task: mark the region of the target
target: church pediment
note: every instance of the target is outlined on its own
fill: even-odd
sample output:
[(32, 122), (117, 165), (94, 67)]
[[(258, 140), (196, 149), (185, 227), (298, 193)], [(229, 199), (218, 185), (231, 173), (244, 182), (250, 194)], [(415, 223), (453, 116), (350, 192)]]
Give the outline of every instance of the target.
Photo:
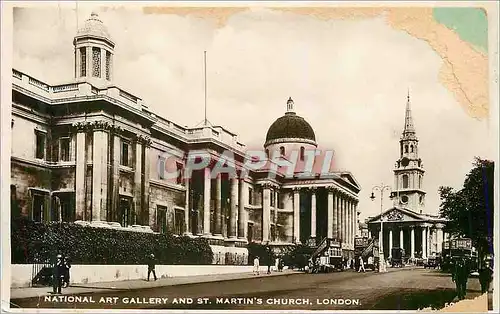
[[(392, 208), (382, 213), (383, 222), (405, 222), (426, 221), (417, 214), (410, 211), (398, 208)], [(380, 214), (379, 216), (372, 217), (367, 223), (380, 223)]]
[(349, 183), (355, 187), (359, 190), (361, 189), (360, 185), (359, 184), (352, 174), (349, 172), (342, 172), (340, 176), (341, 178)]

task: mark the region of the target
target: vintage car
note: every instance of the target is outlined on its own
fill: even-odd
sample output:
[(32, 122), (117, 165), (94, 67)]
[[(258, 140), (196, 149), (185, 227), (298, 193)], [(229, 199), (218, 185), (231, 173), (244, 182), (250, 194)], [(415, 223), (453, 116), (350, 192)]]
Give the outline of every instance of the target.
[(436, 256), (431, 256), (425, 260), (424, 261), (424, 268), (432, 268), (434, 269), (439, 267), (439, 258)]

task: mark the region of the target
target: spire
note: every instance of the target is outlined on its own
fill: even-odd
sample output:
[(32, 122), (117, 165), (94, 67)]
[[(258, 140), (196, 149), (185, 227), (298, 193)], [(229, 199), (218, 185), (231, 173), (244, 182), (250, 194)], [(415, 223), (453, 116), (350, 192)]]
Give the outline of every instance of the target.
[(294, 102), (290, 96), (287, 102), (287, 109), (286, 113), (295, 113), (294, 108)]
[(411, 110), (410, 100), (409, 89), (408, 90), (407, 99), (405, 115), (405, 123), (403, 133), (403, 135), (410, 134), (410, 133), (413, 134), (415, 133), (415, 129), (413, 123), (412, 115)]

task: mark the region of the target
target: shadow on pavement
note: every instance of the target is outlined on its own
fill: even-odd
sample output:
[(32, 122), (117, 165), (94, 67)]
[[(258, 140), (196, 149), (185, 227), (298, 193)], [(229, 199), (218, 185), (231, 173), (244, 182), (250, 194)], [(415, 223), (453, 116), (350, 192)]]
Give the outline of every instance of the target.
[(435, 309), (439, 309), (444, 307), (446, 303), (452, 302), (456, 294), (454, 289), (435, 289), (431, 290), (409, 289), (402, 289), (397, 293), (391, 294), (379, 300), (371, 309), (376, 310), (416, 310), (431, 307)]

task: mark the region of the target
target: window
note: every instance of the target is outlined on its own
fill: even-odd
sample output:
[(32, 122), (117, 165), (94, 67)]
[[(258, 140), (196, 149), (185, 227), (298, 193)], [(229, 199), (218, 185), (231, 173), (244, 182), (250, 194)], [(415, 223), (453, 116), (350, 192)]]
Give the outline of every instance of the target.
[(111, 53), (108, 51), (106, 51), (106, 80), (110, 80), (111, 74), (110, 72), (111, 68)]
[(247, 226), (247, 239), (248, 243), (251, 243), (253, 240), (253, 223), (248, 223)]
[(44, 218), (45, 209), (44, 202), (45, 204), (44, 196), (40, 194), (33, 194), (32, 202), (32, 217), (33, 221), (38, 222), (42, 222), (45, 217)]
[(408, 145), (405, 145), (405, 147), (404, 145), (405, 153), (408, 153)]
[(282, 145), (280, 148), (280, 153), (283, 157), (285, 154), (285, 149)]
[(303, 161), (305, 157), (305, 149), (306, 148), (302, 147), (300, 149), (300, 160)]
[(422, 177), (420, 174), (419, 179), (419, 190), (422, 186)]
[(270, 192), (270, 206), (273, 207), (274, 207), (275, 203), (275, 193), (272, 189)]
[(181, 236), (184, 230), (184, 210), (176, 208), (174, 214), (174, 233)]
[(424, 196), (422, 195), (420, 195), (419, 200), (420, 204), (423, 205), (424, 203)]
[(46, 136), (45, 134), (40, 132), (36, 131), (36, 153), (35, 157), (38, 159), (45, 159), (45, 152)]
[(401, 198), (401, 200), (403, 204), (407, 204), (409, 199), (409, 197), (405, 195), (404, 194)]
[(178, 185), (182, 184), (183, 174), (183, 164), (179, 162), (176, 162), (177, 175), (176, 182)]
[(414, 151), (414, 147), (412, 144), (410, 147), (410, 152), (413, 153)]
[(121, 161), (121, 165), (129, 167), (129, 145), (127, 142), (123, 141), (122, 141), (122, 148)]
[(63, 161), (69, 161), (70, 159), (70, 138), (66, 137), (62, 138), (61, 137), (59, 141), (60, 153), (60, 160)]
[(97, 77), (101, 77), (101, 53), (100, 48), (93, 47), (92, 50), (92, 55), (93, 65), (92, 70), (93, 68), (92, 75), (92, 76)]
[(248, 204), (251, 205), (253, 204), (253, 190), (250, 186), (248, 189)]
[(120, 201), (119, 209), (120, 215), (119, 214), (120, 220), (120, 222), (123, 227), (126, 227), (130, 225), (133, 221), (131, 203), (131, 199), (127, 198), (121, 198)]
[(403, 188), (408, 188), (409, 182), (408, 175), (403, 175)]
[(164, 157), (160, 156), (158, 156), (159, 160), (159, 172), (158, 170), (159, 178), (160, 180), (165, 179), (165, 161), (166, 161)]
[(81, 77), (85, 77), (86, 75), (87, 62), (86, 47), (82, 47), (84, 48), (80, 48), (80, 75)]
[(274, 241), (272, 242), (276, 241), (277, 236), (276, 231), (276, 227), (273, 223), (271, 226), (271, 241)]
[(158, 232), (162, 233), (166, 233), (167, 231), (167, 221), (166, 217), (167, 207), (158, 205), (157, 208), (157, 215), (156, 219), (157, 227)]

